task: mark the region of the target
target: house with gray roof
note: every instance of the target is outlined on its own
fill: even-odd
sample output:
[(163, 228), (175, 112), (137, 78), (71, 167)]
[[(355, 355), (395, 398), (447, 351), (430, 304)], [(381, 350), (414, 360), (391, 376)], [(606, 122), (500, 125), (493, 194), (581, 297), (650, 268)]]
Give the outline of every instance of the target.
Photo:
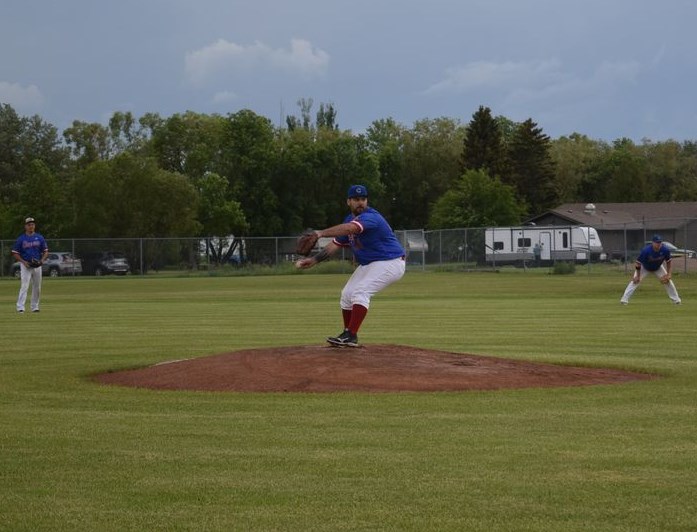
[(603, 247), (609, 258), (623, 259), (629, 255), (629, 258), (657, 233), (680, 248), (697, 249), (697, 202), (641, 202), (637, 203), (571, 203), (563, 204), (542, 214), (527, 220), (526, 224), (543, 225), (580, 225), (593, 227), (598, 231)]

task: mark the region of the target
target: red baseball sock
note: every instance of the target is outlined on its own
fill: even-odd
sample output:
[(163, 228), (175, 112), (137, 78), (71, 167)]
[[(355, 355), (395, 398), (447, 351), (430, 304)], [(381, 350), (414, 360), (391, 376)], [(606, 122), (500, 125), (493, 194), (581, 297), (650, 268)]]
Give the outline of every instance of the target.
[(342, 314), (344, 326), (345, 329), (348, 329), (351, 321), (352, 311), (350, 310), (342, 309)]
[(369, 309), (359, 304), (354, 304), (350, 313), (351, 318), (349, 323), (348, 328), (352, 335), (356, 335)]

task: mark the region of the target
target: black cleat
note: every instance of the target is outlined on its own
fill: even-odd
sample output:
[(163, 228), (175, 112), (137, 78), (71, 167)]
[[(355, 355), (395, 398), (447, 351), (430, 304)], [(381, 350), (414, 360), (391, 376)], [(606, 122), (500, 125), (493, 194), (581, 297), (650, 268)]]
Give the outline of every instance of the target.
[(351, 334), (349, 330), (345, 329), (339, 336), (335, 337), (327, 337), (327, 342), (333, 346), (340, 347), (359, 347), (357, 335)]

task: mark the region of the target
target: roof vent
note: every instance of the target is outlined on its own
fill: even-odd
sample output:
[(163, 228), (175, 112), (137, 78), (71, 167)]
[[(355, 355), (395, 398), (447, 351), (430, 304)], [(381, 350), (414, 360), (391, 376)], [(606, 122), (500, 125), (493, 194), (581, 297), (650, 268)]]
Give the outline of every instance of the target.
[(592, 203), (589, 203), (585, 205), (584, 209), (584, 213), (588, 214), (589, 215), (594, 215), (596, 210), (596, 206)]

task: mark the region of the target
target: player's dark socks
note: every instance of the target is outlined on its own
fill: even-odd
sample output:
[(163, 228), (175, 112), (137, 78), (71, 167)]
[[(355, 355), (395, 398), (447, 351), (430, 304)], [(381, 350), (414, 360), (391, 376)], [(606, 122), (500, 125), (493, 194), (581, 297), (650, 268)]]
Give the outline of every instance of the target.
[(352, 311), (350, 310), (342, 309), (342, 316), (345, 330), (346, 329), (348, 329), (351, 321)]
[(351, 311), (351, 320), (348, 326), (349, 331), (354, 335), (357, 335), (359, 329), (368, 312), (368, 309), (362, 305), (354, 304)]

